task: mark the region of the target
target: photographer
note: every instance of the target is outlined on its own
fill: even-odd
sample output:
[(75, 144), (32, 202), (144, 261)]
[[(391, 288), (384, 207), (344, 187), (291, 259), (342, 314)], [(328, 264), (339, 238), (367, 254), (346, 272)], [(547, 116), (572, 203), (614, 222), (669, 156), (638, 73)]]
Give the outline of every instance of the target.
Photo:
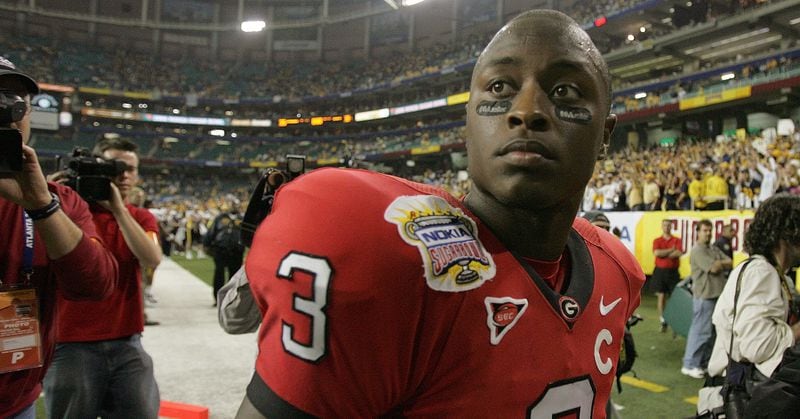
[[(138, 180), (139, 159), (136, 144), (126, 139), (103, 139), (95, 145), (94, 154), (106, 160), (96, 163), (123, 167), (123, 171), (108, 181), (110, 199), (90, 203), (90, 209), (104, 241), (111, 247), (120, 267), (120, 285), (109, 298), (99, 302), (69, 302), (58, 297), (62, 315), (59, 319), (56, 350), (53, 364), (44, 381), (48, 416), (56, 418), (68, 417), (93, 418), (100, 416), (111, 417), (157, 418), (159, 406), (159, 392), (154, 377), (152, 360), (142, 347), (140, 340), (143, 329), (143, 307), (141, 277), (141, 267), (154, 268), (160, 263), (162, 255), (158, 239), (158, 225), (156, 219), (148, 210), (124, 203)], [(107, 170), (89, 166), (88, 170), (93, 173)]]
[[(717, 333), (708, 367), (708, 373), (712, 378), (709, 386), (723, 384), (713, 382), (715, 377), (728, 376), (729, 371), (740, 372), (737, 376), (743, 383), (729, 381), (731, 385), (746, 385), (749, 392), (754, 385), (771, 376), (780, 362), (785, 350), (800, 340), (800, 325), (792, 317), (792, 282), (786, 275), (788, 269), (800, 263), (800, 196), (787, 194), (778, 194), (763, 202), (756, 212), (744, 239), (744, 249), (750, 254), (750, 258), (736, 266), (731, 273), (718, 300), (712, 318)], [(716, 391), (711, 393), (714, 397), (700, 398), (698, 404), (698, 412), (715, 409), (723, 404), (723, 395)]]
[[(0, 343), (27, 335), (32, 345), (0, 355), (0, 418), (35, 418), (34, 403), (41, 392), (41, 381), (51, 361), (55, 342), (56, 302), (56, 288), (65, 300), (101, 299), (109, 295), (116, 285), (118, 276), (116, 261), (109, 250), (102, 245), (86, 203), (71, 189), (46, 182), (34, 150), (26, 145), (30, 136), (31, 96), (39, 91), (37, 84), (28, 76), (18, 71), (13, 63), (0, 56), (0, 94), (3, 100), (0, 123), (0, 244), (0, 307), (0, 322), (4, 331), (13, 333), (0, 335)], [(7, 112), (9, 103), (20, 104), (25, 111), (16, 114)], [(12, 163), (19, 157), (23, 158), (21, 168)]]

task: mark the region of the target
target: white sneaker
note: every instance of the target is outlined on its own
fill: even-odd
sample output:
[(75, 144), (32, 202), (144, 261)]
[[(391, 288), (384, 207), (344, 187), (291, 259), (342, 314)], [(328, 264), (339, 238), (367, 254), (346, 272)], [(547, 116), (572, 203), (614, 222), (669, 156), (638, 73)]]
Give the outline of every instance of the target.
[(680, 372), (684, 375), (694, 378), (698, 379), (702, 379), (705, 378), (705, 372), (703, 369), (699, 368), (688, 368), (682, 367)]

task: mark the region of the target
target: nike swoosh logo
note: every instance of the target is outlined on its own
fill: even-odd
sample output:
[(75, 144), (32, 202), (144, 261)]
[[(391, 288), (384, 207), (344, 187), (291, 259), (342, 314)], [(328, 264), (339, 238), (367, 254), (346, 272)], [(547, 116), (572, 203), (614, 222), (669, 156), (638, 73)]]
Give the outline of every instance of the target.
[(603, 300), (605, 296), (601, 296), (600, 307), (599, 305), (601, 315), (604, 316), (608, 315), (616, 306), (622, 299), (620, 297), (615, 300), (609, 304), (605, 305)]

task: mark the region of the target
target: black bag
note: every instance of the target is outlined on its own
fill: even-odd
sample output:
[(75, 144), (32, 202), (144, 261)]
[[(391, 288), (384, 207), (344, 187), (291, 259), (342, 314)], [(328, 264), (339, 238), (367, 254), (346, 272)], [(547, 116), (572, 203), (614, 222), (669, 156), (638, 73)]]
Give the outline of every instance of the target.
[(619, 391), (621, 394), (622, 388), (619, 380), (622, 375), (632, 370), (637, 354), (634, 339), (630, 329), (633, 326), (644, 319), (635, 314), (627, 320), (619, 355), (616, 373), (618, 393)]
[(737, 419), (743, 418), (745, 410), (751, 398), (749, 393), (748, 384), (748, 380), (752, 381), (755, 366), (751, 363), (747, 362), (739, 362), (729, 359), (729, 363), (726, 369), (726, 381), (722, 391), (723, 401), (723, 407), (726, 418)]
[(734, 335), (733, 330), (735, 321), (738, 299), (740, 294), (741, 282), (744, 270), (751, 260), (748, 259), (740, 271), (737, 279), (735, 295), (734, 294), (733, 316), (731, 324), (731, 336), (728, 354), (728, 365), (726, 369), (726, 376), (722, 391), (723, 403), (723, 408), (726, 419), (740, 419), (744, 417), (745, 410), (750, 399), (750, 395), (747, 386), (748, 380), (752, 380), (755, 368), (754, 364), (747, 362), (734, 361), (731, 357), (733, 347)]

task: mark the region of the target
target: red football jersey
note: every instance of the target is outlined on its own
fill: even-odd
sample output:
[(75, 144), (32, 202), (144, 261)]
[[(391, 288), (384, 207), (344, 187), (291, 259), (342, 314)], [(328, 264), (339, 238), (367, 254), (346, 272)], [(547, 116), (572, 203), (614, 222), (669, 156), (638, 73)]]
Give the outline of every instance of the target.
[(442, 190), (385, 175), (350, 169), (320, 169), (296, 179), (278, 190), (273, 211), (259, 227), (246, 266), (252, 290), (263, 313), (256, 373), (247, 393), (252, 403), (268, 417), (313, 415), (323, 417), (544, 417), (571, 412), (580, 417), (603, 417), (613, 380), (626, 320), (638, 305), (644, 276), (636, 260), (615, 237), (577, 218), (567, 244), (568, 272), (563, 293), (553, 292), (527, 264), (512, 253), (465, 206)]

